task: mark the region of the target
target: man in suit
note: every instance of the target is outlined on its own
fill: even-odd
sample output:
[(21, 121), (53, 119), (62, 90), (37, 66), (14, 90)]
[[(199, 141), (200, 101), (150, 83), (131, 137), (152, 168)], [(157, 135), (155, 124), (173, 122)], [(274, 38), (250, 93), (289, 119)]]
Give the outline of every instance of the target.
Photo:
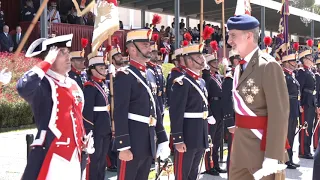
[[(14, 45), (13, 51), (15, 51), (18, 47), (20, 43), (23, 38), (24, 34), (22, 34), (22, 30), (20, 26), (17, 26), (16, 28), (16, 32), (13, 36), (12, 38)], [(25, 49), (25, 47), (23, 47), (23, 52)]]
[(3, 28), (3, 33), (0, 34), (0, 38), (1, 52), (12, 52), (13, 50), (14, 45), (11, 35), (9, 33), (9, 28), (6, 24)]
[(33, 5), (33, 1), (31, 0), (26, 0), (26, 4), (23, 9), (21, 13), (22, 17), (22, 20), (25, 21), (29, 21), (29, 22), (33, 20), (34, 17), (36, 12), (34, 7)]
[[(272, 56), (261, 51), (258, 46), (259, 34), (259, 21), (254, 17), (247, 15), (240, 15), (229, 18), (227, 24), (229, 31), (229, 38), (228, 42), (233, 49), (237, 50), (241, 58), (242, 58), (235, 70), (233, 85), (233, 98), (235, 105), (235, 125), (238, 127), (235, 129), (231, 155), (231, 162), (229, 172), (229, 180), (246, 180), (256, 178), (260, 179), (264, 176), (264, 180), (271, 180), (275, 179), (276, 175), (283, 175), (283, 170), (287, 167), (283, 163), (287, 161), (286, 150), (286, 144), (289, 113), (289, 99), (285, 80), (282, 69)], [(281, 174), (276, 172), (281, 170)]]

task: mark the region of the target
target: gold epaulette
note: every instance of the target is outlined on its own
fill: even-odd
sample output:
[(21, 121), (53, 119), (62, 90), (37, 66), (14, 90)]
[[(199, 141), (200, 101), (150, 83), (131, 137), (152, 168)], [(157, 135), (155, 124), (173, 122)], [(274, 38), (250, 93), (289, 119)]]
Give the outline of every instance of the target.
[(129, 70), (128, 72), (127, 67), (122, 67), (118, 69), (117, 72), (117, 73), (122, 72), (126, 74), (129, 74)]
[(180, 76), (180, 77), (174, 79), (173, 84), (176, 83), (177, 83), (182, 86), (183, 84), (183, 80), (184, 76)]

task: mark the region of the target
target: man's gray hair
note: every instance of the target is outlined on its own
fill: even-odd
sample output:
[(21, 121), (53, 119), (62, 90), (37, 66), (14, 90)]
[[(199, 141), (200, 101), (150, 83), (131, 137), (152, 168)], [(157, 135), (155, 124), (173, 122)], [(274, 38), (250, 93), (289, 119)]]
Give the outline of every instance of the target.
[(259, 27), (256, 27), (256, 28), (249, 30), (243, 31), (246, 33), (250, 32), (253, 33), (253, 37), (254, 43), (257, 43), (258, 44), (260, 36), (260, 31)]

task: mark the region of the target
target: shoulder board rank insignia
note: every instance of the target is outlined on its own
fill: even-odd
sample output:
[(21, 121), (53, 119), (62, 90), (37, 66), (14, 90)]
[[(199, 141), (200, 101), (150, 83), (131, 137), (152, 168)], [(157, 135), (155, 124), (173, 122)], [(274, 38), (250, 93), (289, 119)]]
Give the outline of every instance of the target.
[(92, 82), (88, 81), (84, 83), (84, 86), (95, 86)]
[(128, 74), (129, 74), (129, 70), (128, 72), (127, 67), (122, 67), (118, 69), (117, 72), (118, 73), (123, 72), (121, 73)]
[(175, 79), (174, 78), (173, 84), (176, 83), (177, 83), (182, 86), (183, 84), (183, 80), (184, 76), (181, 76), (179, 77)]

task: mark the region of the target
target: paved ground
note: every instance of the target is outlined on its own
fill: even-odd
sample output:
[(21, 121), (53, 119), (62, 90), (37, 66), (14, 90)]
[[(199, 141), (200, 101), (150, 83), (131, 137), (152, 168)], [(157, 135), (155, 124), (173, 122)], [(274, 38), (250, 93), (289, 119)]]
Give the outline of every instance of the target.
[[(0, 141), (1, 145), (0, 152), (0, 180), (19, 180), (23, 172), (26, 162), (26, 142), (25, 138), (26, 134), (35, 134), (37, 130), (31, 129), (33, 130), (27, 130), (19, 131), (4, 133), (0, 133)], [(304, 160), (298, 161), (297, 154), (295, 154), (295, 161), (300, 163), (301, 167), (296, 170), (286, 170), (287, 178), (285, 179), (292, 180), (312, 180), (312, 174), (313, 160)], [(221, 177), (216, 177), (204, 175), (199, 179), (206, 180), (222, 180), (227, 179), (226, 174), (222, 174)], [(116, 180), (116, 174), (110, 174), (109, 171), (105, 179)], [(162, 177), (161, 180), (168, 180), (168, 177)], [(295, 149), (297, 149), (298, 143), (295, 143)], [(170, 177), (170, 180), (174, 178)]]

